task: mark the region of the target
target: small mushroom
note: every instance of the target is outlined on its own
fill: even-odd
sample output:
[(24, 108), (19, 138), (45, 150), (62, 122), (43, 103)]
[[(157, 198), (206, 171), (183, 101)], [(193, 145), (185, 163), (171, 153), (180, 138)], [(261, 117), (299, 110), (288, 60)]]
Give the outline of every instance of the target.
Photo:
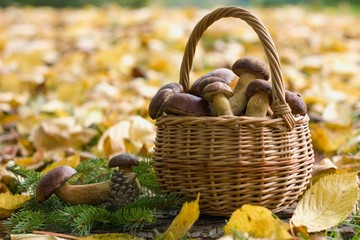
[(205, 87), (202, 92), (202, 97), (206, 100), (211, 103), (213, 103), (217, 116), (228, 115), (233, 115), (233, 113), (231, 109), (230, 104), (228, 100), (233, 94), (231, 87), (224, 83), (220, 82), (213, 82)]
[(138, 158), (135, 155), (126, 153), (124, 153), (116, 155), (109, 160), (108, 165), (110, 168), (117, 167), (125, 173), (133, 172), (132, 167), (134, 166), (138, 166), (140, 162)]
[(289, 106), (291, 109), (292, 114), (299, 114), (303, 116), (306, 115), (307, 111), (307, 107), (305, 103), (300, 94), (294, 93), (290, 91), (286, 90), (285, 93), (285, 100), (289, 105)]
[[(199, 97), (201, 97), (201, 94), (205, 86), (209, 84), (210, 83), (209, 81), (214, 81), (214, 79), (218, 79), (215, 81), (222, 82), (223, 82), (229, 85), (233, 80), (234, 80), (235, 76), (234, 72), (229, 69), (225, 68), (220, 68), (212, 71), (202, 76), (195, 81), (192, 85), (189, 91), (189, 93)], [(207, 80), (208, 82), (206, 83)]]
[(239, 59), (233, 64), (232, 69), (233, 71), (239, 78), (234, 90), (234, 95), (229, 99), (230, 105), (235, 116), (236, 115), (240, 115), (247, 105), (248, 97), (246, 94), (246, 88), (250, 82), (256, 79), (260, 79), (269, 80), (269, 71), (267, 66), (264, 62), (259, 59), (252, 57), (245, 57)]
[(159, 117), (163, 114), (164, 110), (164, 106), (163, 104), (169, 96), (171, 96), (176, 93), (183, 92), (183, 86), (177, 83), (168, 83), (159, 89), (158, 91), (152, 99), (149, 105), (148, 112), (149, 112), (149, 116), (153, 119), (155, 119)]
[(53, 194), (55, 194), (64, 201), (75, 204), (89, 204), (93, 205), (108, 202), (117, 207), (122, 206), (134, 200), (138, 196), (139, 192), (133, 185), (133, 179), (126, 177), (122, 171), (118, 170), (113, 173), (111, 180), (109, 180), (97, 183), (80, 185), (72, 185), (66, 182), (77, 173), (76, 170), (68, 166), (59, 166), (46, 173), (40, 181), (36, 189), (36, 201), (41, 203), (49, 198)]
[(109, 160), (108, 165), (111, 168), (116, 167), (120, 170), (124, 172), (126, 177), (132, 182), (134, 186), (137, 191), (140, 191), (141, 187), (140, 183), (138, 180), (137, 176), (133, 171), (132, 167), (134, 166), (138, 166), (140, 163), (139, 159), (134, 155), (132, 154), (127, 153), (124, 153), (116, 155)]
[(195, 96), (191, 94), (183, 93), (176, 93), (168, 98), (165, 102), (164, 104), (165, 104), (164, 112), (168, 114), (172, 114), (188, 116), (211, 116), (211, 110), (208, 102), (205, 100), (199, 97)]
[(267, 114), (270, 105), (272, 89), (272, 85), (268, 82), (260, 79), (256, 79), (249, 83), (246, 90), (246, 94), (249, 99), (247, 104), (246, 111), (246, 116), (257, 117), (265, 117)]

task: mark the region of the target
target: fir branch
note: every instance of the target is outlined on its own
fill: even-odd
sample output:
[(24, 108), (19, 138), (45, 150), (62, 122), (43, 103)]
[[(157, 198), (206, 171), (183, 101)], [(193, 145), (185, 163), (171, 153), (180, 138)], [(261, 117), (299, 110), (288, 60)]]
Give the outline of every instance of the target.
[(144, 224), (147, 223), (153, 223), (155, 220), (153, 211), (141, 207), (133, 208), (124, 207), (115, 211), (112, 217), (112, 223), (117, 231), (128, 231), (133, 232), (137, 229), (141, 229)]
[(113, 174), (113, 169), (108, 168), (107, 164), (108, 164), (107, 160), (100, 158), (94, 158), (86, 161), (82, 161), (76, 168), (76, 169), (78, 173), (70, 179), (69, 183), (72, 184), (87, 184), (105, 181), (111, 178), (112, 172)]
[(21, 211), (13, 214), (6, 220), (3, 222), (4, 226), (7, 231), (7, 232), (15, 234), (28, 233), (32, 232), (34, 230), (40, 230), (44, 228), (45, 224), (45, 216), (44, 212), (40, 211), (36, 211), (26, 210), (25, 211)]
[(18, 191), (17, 193), (23, 193), (27, 192), (33, 195), (35, 194), (35, 190), (37, 185), (41, 178), (42, 177), (40, 173), (33, 170), (27, 169), (23, 167), (17, 165), (7, 166), (7, 170), (11, 172), (15, 175), (19, 182)]
[[(156, 194), (159, 190), (152, 164), (151, 159), (146, 159), (133, 169), (138, 175), (139, 180), (142, 186), (150, 190), (152, 194), (140, 196), (133, 202), (120, 209), (112, 210), (108, 204), (104, 204), (96, 206), (86, 205), (70, 205), (60, 200), (57, 196), (53, 195), (47, 200), (40, 204), (36, 202), (34, 197), (30, 200), (16, 213), (11, 216), (5, 223), (6, 229), (12, 233), (23, 233), (38, 229), (70, 232), (75, 235), (80, 236), (88, 235), (94, 230), (106, 230), (129, 231), (133, 232), (145, 224), (149, 224), (155, 221), (154, 212), (178, 209), (186, 199), (178, 195), (171, 194), (167, 195)], [(77, 178), (73, 179), (73, 184), (86, 184), (94, 182), (104, 181), (110, 178), (113, 170), (107, 167), (107, 161), (103, 159), (93, 159), (82, 162), (76, 169), (78, 171)], [(7, 168), (12, 172), (20, 179), (21, 177), (19, 189), (22, 191), (29, 191), (34, 195), (36, 187), (41, 178), (41, 174), (35, 171), (27, 169), (15, 165)]]
[(137, 174), (139, 182), (142, 187), (143, 188), (154, 192), (158, 192), (159, 190), (159, 186), (157, 182), (154, 170), (152, 166), (152, 159), (148, 158), (144, 158), (140, 163), (139, 166), (134, 167), (133, 169), (136, 174)]
[(98, 206), (84, 205), (72, 205), (66, 207), (63, 209), (58, 211), (50, 216), (49, 220), (53, 225), (58, 226), (66, 226), (65, 230), (69, 231), (73, 234), (79, 236), (89, 235), (92, 229), (105, 229), (110, 226), (111, 218), (111, 212), (103, 207)]
[(35, 211), (39, 210), (41, 211), (48, 212), (57, 211), (64, 208), (64, 207), (68, 206), (68, 204), (60, 200), (57, 196), (53, 195), (47, 200), (41, 203), (41, 204), (36, 201), (35, 198), (32, 198), (28, 201), (27, 201), (21, 209), (22, 210), (31, 210)]

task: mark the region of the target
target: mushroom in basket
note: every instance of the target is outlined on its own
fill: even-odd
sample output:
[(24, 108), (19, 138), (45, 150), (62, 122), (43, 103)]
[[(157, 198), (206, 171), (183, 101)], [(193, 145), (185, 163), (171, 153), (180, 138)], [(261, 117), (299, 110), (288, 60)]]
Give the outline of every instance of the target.
[(265, 117), (267, 114), (271, 99), (272, 87), (272, 85), (268, 82), (264, 80), (260, 79), (256, 79), (249, 83), (246, 90), (246, 94), (249, 99), (247, 104), (246, 111), (246, 116), (257, 117)]
[(233, 115), (231, 107), (229, 103), (228, 98), (233, 95), (233, 91), (229, 85), (234, 81), (235, 75), (230, 69), (224, 68), (219, 68), (208, 73), (197, 79), (193, 84), (189, 91), (193, 95), (201, 97), (205, 99), (209, 102), (214, 104), (211, 105), (214, 113), (211, 114), (217, 116), (228, 115)]
[(246, 95), (246, 91), (248, 84), (252, 81), (256, 79), (261, 79), (268, 80), (270, 76), (268, 68), (266, 64), (262, 60), (252, 57), (244, 57), (239, 59), (233, 64), (232, 69), (233, 71), (239, 78), (234, 90), (234, 94), (229, 100), (233, 113), (237, 116), (241, 114), (245, 108), (247, 104), (248, 100), (248, 96)]
[(164, 104), (164, 112), (168, 114), (172, 114), (184, 116), (211, 116), (211, 111), (209, 103), (205, 100), (201, 98), (191, 94), (185, 93), (178, 93), (173, 95), (166, 100)]
[(153, 119), (155, 119), (159, 117), (164, 113), (164, 109), (165, 107), (164, 103), (168, 98), (176, 93), (180, 93), (183, 92), (183, 86), (177, 83), (168, 83), (159, 89), (155, 95), (152, 99), (149, 105), (149, 116)]
[[(246, 116), (261, 117), (265, 117), (268, 111), (268, 107), (272, 104), (272, 85), (268, 82), (261, 79), (257, 79), (250, 82), (246, 90), (247, 97), (249, 98), (246, 109)], [(291, 92), (292, 91), (285, 90), (285, 99), (289, 106), (291, 110), (292, 114), (297, 115), (295, 114), (305, 115), (307, 112), (307, 108), (305, 103), (299, 94)]]

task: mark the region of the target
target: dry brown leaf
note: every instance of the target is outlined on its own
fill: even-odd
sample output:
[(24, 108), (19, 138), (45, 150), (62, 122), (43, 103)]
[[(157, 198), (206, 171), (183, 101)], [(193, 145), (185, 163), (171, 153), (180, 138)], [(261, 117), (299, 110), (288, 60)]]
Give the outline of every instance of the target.
[(80, 126), (75, 124), (75, 120), (72, 118), (61, 118), (63, 119), (50, 120), (41, 122), (39, 126), (33, 131), (32, 135), (34, 146), (38, 149), (52, 150), (57, 149), (62, 149), (72, 147), (78, 147), (89, 142), (96, 134), (95, 130), (87, 128), (83, 128)]

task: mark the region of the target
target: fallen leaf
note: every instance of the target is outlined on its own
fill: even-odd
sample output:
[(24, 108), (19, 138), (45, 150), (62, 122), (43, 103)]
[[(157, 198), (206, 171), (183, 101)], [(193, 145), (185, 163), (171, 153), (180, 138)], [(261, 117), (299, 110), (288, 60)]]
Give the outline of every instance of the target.
[(320, 122), (322, 123), (315, 123), (310, 126), (314, 148), (324, 153), (329, 154), (333, 153), (341, 147), (350, 137), (352, 133), (352, 129), (351, 126), (347, 126), (336, 124), (326, 123)]
[(80, 240), (140, 240), (144, 238), (141, 238), (127, 234), (121, 233), (110, 233), (108, 234), (96, 234), (88, 236), (81, 238), (78, 239)]
[(328, 158), (322, 159), (319, 163), (314, 165), (312, 174), (311, 183), (313, 184), (319, 180), (321, 178), (326, 175), (333, 174), (337, 172), (335, 171), (339, 168)]
[(172, 222), (171, 224), (165, 232), (165, 233), (158, 237), (157, 239), (160, 240), (179, 240), (183, 238), (197, 220), (200, 214), (199, 206), (199, 202), (200, 194), (198, 194), (197, 198), (195, 201), (191, 202), (186, 202), (182, 207), (182, 208), (179, 213)]
[(14, 195), (8, 192), (6, 193), (1, 193), (0, 196), (0, 219), (3, 219), (8, 217), (16, 210), (23, 206), (23, 204), (29, 200), (31, 196), (23, 194), (21, 195)]
[(45, 150), (62, 149), (72, 147), (78, 147), (83, 144), (87, 143), (96, 135), (96, 131), (92, 129), (88, 128), (83, 128), (75, 123), (75, 118), (59, 118), (57, 119), (53, 120), (42, 121), (38, 127), (33, 130), (32, 136), (36, 149), (47, 149)]
[(11, 234), (11, 240), (66, 240), (66, 238), (54, 237), (56, 236), (41, 234)]
[(357, 201), (358, 197), (357, 172), (350, 172), (352, 173), (334, 174), (325, 176), (313, 185), (307, 190), (298, 204), (290, 221), (294, 226), (306, 226), (309, 233), (325, 230), (335, 226), (349, 215)]
[(273, 239), (287, 239), (292, 237), (287, 231), (289, 227), (287, 224), (283, 222), (279, 219), (274, 217), (271, 211), (264, 207), (245, 204), (240, 208), (234, 211), (231, 216), (224, 228), (225, 234), (231, 234), (235, 231), (242, 233), (248, 233), (250, 237), (258, 238)]
[(73, 168), (76, 168), (77, 164), (78, 166), (80, 162), (80, 154), (77, 154), (70, 156), (59, 161), (55, 162), (52, 163), (41, 171), (44, 174), (55, 168), (59, 166), (69, 166)]
[(354, 171), (359, 171), (360, 169), (360, 153), (355, 154), (357, 155), (336, 155), (332, 157), (332, 160), (337, 167), (343, 169), (343, 170)]
[(126, 119), (119, 122), (106, 130), (101, 137), (99, 141), (98, 146), (99, 152), (103, 152), (107, 156), (109, 156), (116, 153), (131, 152), (131, 153), (138, 152), (145, 146), (151, 147), (149, 144), (153, 145), (153, 142), (155, 138), (155, 129), (154, 125), (147, 120), (139, 116), (131, 116)]

